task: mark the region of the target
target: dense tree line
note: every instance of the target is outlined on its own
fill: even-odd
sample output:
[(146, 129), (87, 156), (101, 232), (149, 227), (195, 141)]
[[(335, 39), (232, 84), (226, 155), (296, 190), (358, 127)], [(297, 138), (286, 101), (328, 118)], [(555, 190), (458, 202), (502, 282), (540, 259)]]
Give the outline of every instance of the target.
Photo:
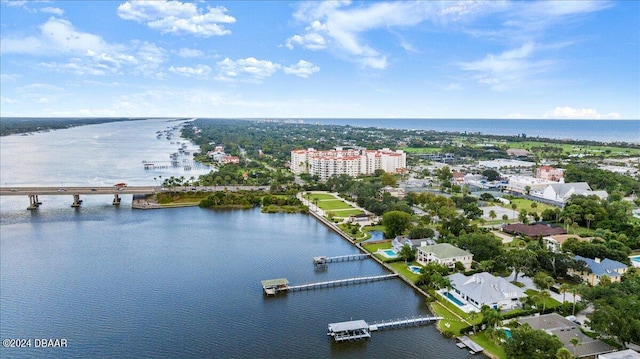
[(637, 269), (631, 269), (623, 275), (621, 282), (613, 282), (601, 279), (600, 285), (592, 287), (585, 287), (582, 292), (583, 298), (594, 304), (594, 313), (590, 316), (589, 327), (603, 335), (613, 337), (623, 346), (631, 342), (640, 343), (640, 274)]
[(123, 118), (11, 118), (3, 117), (0, 123), (0, 136), (32, 132), (37, 131), (51, 130), (68, 128), (86, 125), (97, 124), (112, 122), (140, 120), (139, 119)]
[(570, 165), (566, 167), (564, 174), (565, 182), (587, 182), (593, 190), (605, 190), (611, 194), (621, 191), (627, 196), (633, 193), (640, 194), (640, 181), (636, 180), (631, 177), (603, 170), (598, 168), (594, 165), (586, 164)]
[(212, 194), (200, 202), (199, 206), (203, 208), (251, 208), (260, 205), (262, 197), (260, 193), (243, 191), (237, 192), (231, 192), (219, 191)]

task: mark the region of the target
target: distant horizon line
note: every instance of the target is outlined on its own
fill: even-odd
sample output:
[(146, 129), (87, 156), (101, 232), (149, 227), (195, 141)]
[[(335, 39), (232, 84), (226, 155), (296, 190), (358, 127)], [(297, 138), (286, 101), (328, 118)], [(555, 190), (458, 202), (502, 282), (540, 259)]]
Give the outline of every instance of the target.
[(440, 118), (432, 117), (213, 117), (191, 116), (169, 116), (165, 117), (153, 116), (0, 116), (0, 119), (8, 118), (17, 119), (188, 119), (209, 119), (232, 120), (373, 120), (371, 119), (380, 120), (488, 120), (525, 121), (640, 121), (640, 119), (609, 119), (587, 118), (492, 118), (488, 117), (466, 118), (460, 118), (444, 117)]

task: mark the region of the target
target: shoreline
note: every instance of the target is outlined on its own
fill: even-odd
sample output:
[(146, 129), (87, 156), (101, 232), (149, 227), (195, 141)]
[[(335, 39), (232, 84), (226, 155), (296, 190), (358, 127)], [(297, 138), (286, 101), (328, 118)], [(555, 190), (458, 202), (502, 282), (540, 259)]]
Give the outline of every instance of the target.
[[(423, 296), (425, 302), (432, 296), (426, 292), (400, 273), (396, 271), (390, 266), (363, 248), (361, 244), (363, 242), (357, 242), (341, 229), (334, 223), (328, 220), (316, 212), (310, 210), (308, 213), (342, 237), (347, 240), (363, 253), (372, 255), (369, 257), (373, 259), (389, 271), (398, 275), (398, 277), (411, 287), (417, 292)], [(483, 348), (482, 354), (491, 359), (496, 359), (500, 357)], [(444, 334), (443, 330), (440, 326), (440, 319), (435, 324), (436, 329), (443, 337), (447, 338)], [(436, 312), (432, 307), (433, 303), (426, 303), (429, 310), (434, 316)], [(455, 335), (453, 338), (457, 338)], [(458, 316), (454, 313), (455, 316)]]

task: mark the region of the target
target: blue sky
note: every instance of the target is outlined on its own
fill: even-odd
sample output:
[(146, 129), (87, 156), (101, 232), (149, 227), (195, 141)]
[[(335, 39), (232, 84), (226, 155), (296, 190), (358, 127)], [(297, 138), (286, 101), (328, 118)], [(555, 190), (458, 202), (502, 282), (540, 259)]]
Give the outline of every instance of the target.
[(640, 1), (580, 1), (541, 2), (521, 1), (396, 1), (332, 2), (238, 1), (227, 2), (201, 1), (2, 1), (0, 31), (1, 71), (0, 112), (2, 116), (180, 117), (391, 118), (555, 118), (640, 119)]

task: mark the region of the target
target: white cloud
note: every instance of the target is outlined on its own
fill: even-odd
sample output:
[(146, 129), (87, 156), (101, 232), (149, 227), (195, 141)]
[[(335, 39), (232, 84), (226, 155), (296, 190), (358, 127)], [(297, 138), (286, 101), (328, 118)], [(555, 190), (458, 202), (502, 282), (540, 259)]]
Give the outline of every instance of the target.
[(237, 20), (233, 16), (226, 15), (227, 9), (221, 6), (217, 7), (207, 7), (206, 12), (201, 9), (194, 3), (185, 3), (178, 1), (168, 1), (127, 1), (119, 6), (117, 12), (122, 19), (131, 20), (145, 24), (149, 27), (162, 33), (168, 33), (176, 35), (192, 35), (204, 37), (220, 36), (232, 33), (222, 25), (233, 23)]
[(19, 74), (14, 74), (0, 73), (0, 82), (14, 82), (19, 78), (22, 76)]
[(176, 74), (187, 77), (198, 77), (202, 78), (206, 77), (210, 74), (212, 69), (206, 65), (197, 65), (194, 67), (177, 67), (171, 66), (168, 70)]
[(40, 83), (33, 83), (33, 84), (22, 86), (16, 88), (16, 92), (21, 93), (34, 93), (39, 94), (44, 92), (49, 93), (53, 93), (62, 91), (64, 90), (60, 87), (48, 84)]
[(23, 37), (3, 36), (0, 43), (1, 54), (13, 54), (48, 55), (50, 56), (69, 53), (76, 54), (81, 54), (85, 53), (89, 50), (96, 51), (102, 51), (111, 48), (100, 36), (76, 30), (69, 21), (52, 17), (45, 23), (39, 27), (40, 33), (34, 36)]
[[(307, 24), (303, 32), (292, 36), (286, 40), (285, 45), (291, 49), (297, 46), (313, 50), (329, 49), (335, 52), (340, 56), (357, 63), (366, 68), (383, 69), (388, 66), (387, 56), (362, 39), (368, 32), (380, 30), (394, 32), (392, 29), (410, 27), (425, 21), (444, 23), (460, 20), (464, 16), (484, 11), (483, 8), (493, 8), (498, 7), (491, 2), (474, 3), (465, 1), (455, 2), (401, 1), (387, 2), (367, 2), (353, 7), (350, 1), (331, 1), (329, 2), (308, 2), (300, 5), (294, 16), (298, 21)], [(417, 51), (399, 35), (399, 45), (409, 51)]]
[(295, 75), (301, 77), (306, 78), (311, 75), (320, 71), (319, 67), (311, 63), (304, 60), (300, 60), (297, 64), (289, 66), (283, 67), (284, 73), (289, 74)]
[(201, 50), (195, 49), (186, 48), (182, 48), (178, 50), (177, 55), (181, 57), (186, 58), (202, 57), (204, 54)]
[(589, 108), (584, 108), (578, 109), (574, 108), (568, 107), (558, 107), (544, 114), (544, 118), (557, 119), (621, 119), (621, 114), (614, 112), (606, 114), (600, 114), (597, 110)]
[[(366, 36), (373, 31), (384, 31), (397, 34), (399, 45), (409, 51), (421, 51), (405, 41), (401, 35), (402, 30), (426, 22), (435, 27), (446, 27), (450, 31), (466, 33), (480, 37), (504, 40), (511, 47), (514, 40), (520, 43), (536, 42), (536, 36), (572, 16), (601, 10), (611, 6), (610, 1), (551, 1), (529, 2), (493, 1), (415, 1), (369, 2), (353, 3), (349, 1), (330, 1), (328, 2), (306, 2), (299, 5), (294, 18), (305, 26), (303, 31), (298, 32), (286, 39), (285, 46), (291, 49), (298, 47), (313, 50), (329, 50), (338, 56), (367, 68), (383, 69), (388, 66), (387, 55), (377, 48), (374, 40), (381, 37), (372, 37)], [(478, 22), (479, 26), (475, 26), (474, 21), (489, 16), (496, 16), (502, 25), (494, 30), (488, 31), (483, 29), (487, 24)], [(494, 78), (483, 80), (490, 82), (500, 79)]]
[(260, 60), (252, 57), (243, 59), (233, 60), (226, 58), (216, 64), (218, 73), (215, 79), (222, 81), (237, 81), (260, 82), (265, 78), (269, 77), (281, 68), (281, 65), (270, 61)]
[(490, 86), (494, 90), (501, 91), (525, 85), (532, 85), (534, 75), (549, 71), (555, 62), (548, 60), (538, 60), (534, 58), (536, 54), (536, 46), (532, 43), (526, 43), (520, 47), (505, 51), (497, 55), (491, 54), (486, 55), (483, 59), (472, 62), (460, 63), (459, 67), (464, 70), (476, 73), (473, 77), (478, 83)]
[(24, 7), (27, 2), (26, 0), (4, 0), (6, 1), (2, 1), (2, 3), (10, 7)]
[(60, 9), (62, 8), (52, 7), (45, 7), (39, 9), (40, 12), (52, 14), (60, 16), (64, 14), (64, 10)]
[(78, 30), (68, 21), (53, 17), (39, 27), (39, 33), (23, 37), (9, 36), (3, 37), (0, 44), (2, 54), (23, 54), (37, 56), (68, 57), (60, 61), (43, 61), (38, 64), (49, 70), (80, 75), (89, 75), (100, 76), (123, 73), (123, 68), (129, 68), (133, 73), (151, 77), (161, 77), (160, 67), (167, 59), (166, 50), (151, 43), (135, 41), (129, 44), (109, 44), (100, 36)]

